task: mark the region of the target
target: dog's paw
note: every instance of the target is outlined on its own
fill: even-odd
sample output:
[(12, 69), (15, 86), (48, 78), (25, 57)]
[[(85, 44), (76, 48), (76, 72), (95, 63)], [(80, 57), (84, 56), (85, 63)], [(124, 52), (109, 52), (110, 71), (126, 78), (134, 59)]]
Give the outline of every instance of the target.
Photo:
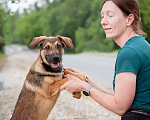
[(64, 75), (68, 74), (72, 74), (73, 72), (69, 70), (64, 69), (63, 71)]
[(80, 99), (81, 97), (81, 93), (79, 92), (73, 92), (72, 94), (74, 98)]
[(84, 73), (76, 73), (69, 70), (64, 70), (63, 73), (64, 71), (64, 75), (69, 74), (80, 79), (81, 80), (87, 82), (88, 78)]

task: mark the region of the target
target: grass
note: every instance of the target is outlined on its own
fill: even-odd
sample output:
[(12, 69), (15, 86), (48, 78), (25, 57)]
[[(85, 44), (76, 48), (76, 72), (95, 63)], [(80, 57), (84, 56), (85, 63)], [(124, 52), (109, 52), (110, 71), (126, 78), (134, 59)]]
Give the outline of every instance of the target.
[(7, 61), (7, 60), (3, 52), (0, 51), (0, 70), (3, 66)]
[(0, 58), (5, 56), (4, 53), (0, 51)]

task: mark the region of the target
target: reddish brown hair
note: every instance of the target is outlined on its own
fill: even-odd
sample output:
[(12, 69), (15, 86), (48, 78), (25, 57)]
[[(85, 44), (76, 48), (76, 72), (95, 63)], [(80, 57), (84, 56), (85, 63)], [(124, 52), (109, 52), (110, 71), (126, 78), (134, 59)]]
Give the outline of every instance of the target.
[(140, 13), (139, 8), (138, 2), (135, 0), (104, 0), (103, 4), (102, 5), (102, 6), (106, 3), (104, 2), (111, 1), (117, 5), (124, 14), (128, 16), (129, 14), (133, 14), (135, 18), (132, 24), (133, 30), (139, 35), (146, 37), (147, 34), (142, 30), (141, 21)]

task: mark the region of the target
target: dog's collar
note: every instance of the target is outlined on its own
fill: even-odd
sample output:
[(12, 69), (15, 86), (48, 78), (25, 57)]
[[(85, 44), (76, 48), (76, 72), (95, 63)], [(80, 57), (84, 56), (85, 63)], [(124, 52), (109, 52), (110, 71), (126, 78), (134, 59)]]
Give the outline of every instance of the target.
[(42, 62), (42, 60), (40, 56), (39, 54), (38, 57)]
[(46, 74), (44, 73), (45, 74), (37, 73), (39, 76), (50, 76), (54, 77), (58, 76), (62, 76), (63, 73), (62, 72), (60, 73), (48, 73)]

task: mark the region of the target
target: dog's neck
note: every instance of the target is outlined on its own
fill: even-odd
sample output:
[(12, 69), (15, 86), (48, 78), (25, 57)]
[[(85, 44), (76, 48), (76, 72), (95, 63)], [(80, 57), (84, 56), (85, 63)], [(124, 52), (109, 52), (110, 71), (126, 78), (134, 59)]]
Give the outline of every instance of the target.
[(39, 54), (38, 57), (42, 62), (42, 60), (40, 56)]

